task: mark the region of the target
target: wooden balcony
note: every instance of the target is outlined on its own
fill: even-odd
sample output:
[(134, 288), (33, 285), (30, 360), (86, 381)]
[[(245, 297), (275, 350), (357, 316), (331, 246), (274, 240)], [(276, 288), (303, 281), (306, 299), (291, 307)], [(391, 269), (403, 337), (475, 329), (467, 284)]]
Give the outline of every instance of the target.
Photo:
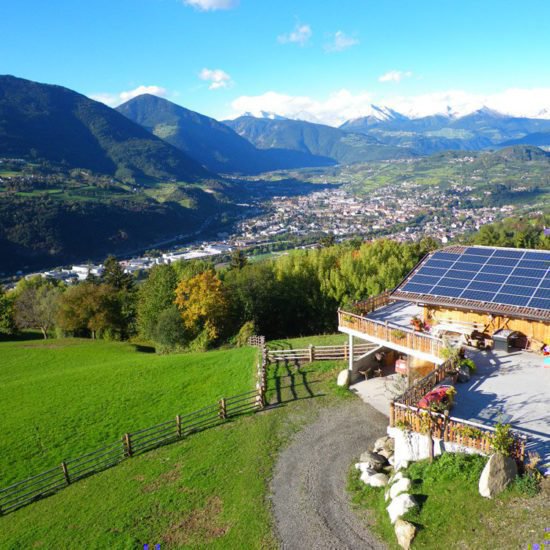
[[(442, 351), (445, 346), (442, 340), (426, 333), (420, 332), (401, 326), (375, 319), (370, 318), (366, 315), (360, 315), (342, 310), (338, 310), (339, 322), (339, 331), (344, 332), (396, 350), (403, 353), (421, 358), (439, 364), (443, 363)], [(381, 299), (378, 303), (385, 301)], [(386, 298), (386, 303), (390, 302)]]

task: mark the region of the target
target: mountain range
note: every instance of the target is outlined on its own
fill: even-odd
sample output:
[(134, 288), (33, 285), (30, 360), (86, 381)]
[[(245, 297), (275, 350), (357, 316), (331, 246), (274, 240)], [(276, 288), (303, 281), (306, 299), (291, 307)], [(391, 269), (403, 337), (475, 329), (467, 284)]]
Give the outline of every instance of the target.
[(239, 135), (228, 126), (211, 118), (184, 108), (165, 99), (153, 95), (145, 94), (132, 99), (116, 108), (117, 111), (158, 137), (176, 147), (214, 172), (252, 174), (268, 171), (304, 167), (335, 165), (335, 160), (319, 153), (275, 146), (268, 150), (258, 149), (249, 141)]

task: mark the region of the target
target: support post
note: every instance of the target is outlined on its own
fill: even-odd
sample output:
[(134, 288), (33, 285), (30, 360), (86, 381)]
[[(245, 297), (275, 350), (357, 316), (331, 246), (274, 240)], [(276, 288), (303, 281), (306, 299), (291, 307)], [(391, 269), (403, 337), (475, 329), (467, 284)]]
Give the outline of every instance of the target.
[(66, 484), (68, 485), (71, 483), (69, 475), (67, 466), (65, 461), (61, 462), (61, 467), (65, 480)]
[(395, 403), (392, 399), (392, 401), (390, 401), (390, 412), (389, 416), (390, 422), (390, 427), (394, 427), (395, 425)]
[(123, 441), (125, 456), (128, 457), (132, 457), (133, 452), (132, 451), (131, 437), (129, 433), (125, 433), (123, 437)]
[(311, 343), (309, 346), (309, 361), (310, 363), (314, 361), (315, 356), (314, 347)]
[(226, 402), (225, 398), (223, 398), (219, 400), (219, 410), (218, 414), (219, 418), (223, 420), (227, 419)]
[(449, 411), (447, 408), (444, 412), (444, 418), (443, 431), (442, 438), (444, 442), (448, 441), (447, 430), (449, 418)]
[(354, 342), (353, 337), (350, 333), (348, 336), (348, 369), (351, 377), (351, 374), (353, 370), (354, 348)]
[(177, 415), (175, 419), (176, 421), (177, 438), (181, 438), (182, 434), (182, 430), (181, 417), (180, 415)]

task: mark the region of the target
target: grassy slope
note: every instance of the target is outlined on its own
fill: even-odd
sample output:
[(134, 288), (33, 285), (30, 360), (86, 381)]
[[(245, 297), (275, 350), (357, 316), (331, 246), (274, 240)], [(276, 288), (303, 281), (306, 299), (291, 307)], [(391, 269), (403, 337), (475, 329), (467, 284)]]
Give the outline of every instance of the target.
[[(269, 504), (267, 498), (269, 478), (279, 450), (299, 427), (314, 419), (318, 410), (351, 396), (334, 385), (335, 373), (342, 364), (325, 362), (308, 365), (298, 374), (284, 367), (271, 370), (270, 389), (270, 402), (282, 405), (255, 415), (238, 418), (223, 426), (195, 434), (180, 442), (131, 459), (111, 469), (81, 481), (54, 495), (0, 519), (0, 548), (54, 548), (65, 549), (136, 548), (145, 543), (161, 543), (163, 548), (276, 548), (272, 533)], [(216, 357), (214, 370), (230, 368), (230, 358), (236, 351), (203, 353), (200, 363), (204, 370), (205, 360)], [(209, 391), (214, 379), (209, 377), (208, 382), (196, 386), (195, 399), (200, 400), (199, 391)], [(185, 360), (192, 355), (163, 358), (147, 357), (156, 360)], [(239, 383), (226, 375), (224, 385)], [(149, 409), (142, 404), (133, 414)], [(134, 380), (134, 384), (146, 385), (145, 381)], [(128, 350), (127, 355), (136, 358), (136, 353)], [(87, 344), (77, 343), (76, 347), (81, 349)], [(159, 406), (159, 400), (153, 400), (154, 408)], [(122, 344), (103, 344), (107, 348)], [(250, 350), (237, 350), (250, 355)], [(158, 378), (149, 381), (156, 385)]]
[(239, 394), (254, 388), (254, 363), (256, 351), (250, 348), (205, 353), (162, 356), (137, 351), (133, 345), (87, 340), (61, 340), (0, 343), (0, 416), (2, 420), (2, 437), (0, 443), (0, 487), (50, 468), (65, 458), (75, 457), (118, 439), (123, 433), (147, 427), (172, 418), (179, 413), (189, 412), (213, 403), (221, 397)]

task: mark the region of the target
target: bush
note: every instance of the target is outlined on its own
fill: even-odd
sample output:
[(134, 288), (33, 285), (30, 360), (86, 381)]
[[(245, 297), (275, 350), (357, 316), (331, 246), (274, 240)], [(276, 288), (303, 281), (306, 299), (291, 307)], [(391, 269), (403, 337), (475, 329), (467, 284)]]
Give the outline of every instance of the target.
[(517, 476), (511, 486), (512, 489), (523, 495), (530, 497), (536, 496), (540, 490), (540, 484), (538, 479), (534, 475), (526, 474), (522, 476)]
[(476, 372), (477, 368), (473, 360), (468, 358), (465, 358), (460, 361), (460, 366), (463, 367), (467, 367), (470, 371), (472, 373)]
[(161, 312), (156, 325), (154, 339), (157, 346), (157, 352), (162, 353), (167, 353), (175, 351), (184, 347), (186, 343), (186, 334), (182, 319), (177, 307), (173, 305)]
[(238, 347), (242, 347), (248, 345), (248, 339), (252, 336), (256, 334), (256, 329), (255, 325), (253, 321), (246, 321), (240, 329), (236, 337), (235, 342)]
[(510, 456), (513, 443), (514, 443), (514, 437), (511, 431), (511, 427), (509, 424), (505, 424), (497, 423), (493, 437), (492, 445), (494, 452), (502, 454), (506, 456)]
[(426, 481), (449, 480), (459, 480), (477, 482), (486, 463), (487, 458), (477, 454), (455, 453), (445, 453), (438, 457), (431, 463), (427, 460), (416, 462), (409, 467), (408, 472), (412, 479), (420, 478)]

